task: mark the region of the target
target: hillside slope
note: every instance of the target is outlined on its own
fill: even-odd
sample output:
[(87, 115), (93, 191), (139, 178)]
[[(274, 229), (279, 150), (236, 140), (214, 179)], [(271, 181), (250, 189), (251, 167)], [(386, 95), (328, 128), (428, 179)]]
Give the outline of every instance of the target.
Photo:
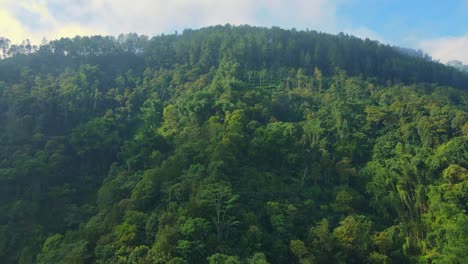
[(468, 139), (468, 76), (450, 67), (424, 59), (403, 55), (391, 47), (341, 34), (337, 36), (314, 32), (226, 25), (151, 38), (129, 34), (115, 38), (99, 36), (57, 40), (40, 47), (13, 46), (0, 64), (0, 256), (5, 263), (415, 263), (465, 263), (468, 259), (467, 251)]

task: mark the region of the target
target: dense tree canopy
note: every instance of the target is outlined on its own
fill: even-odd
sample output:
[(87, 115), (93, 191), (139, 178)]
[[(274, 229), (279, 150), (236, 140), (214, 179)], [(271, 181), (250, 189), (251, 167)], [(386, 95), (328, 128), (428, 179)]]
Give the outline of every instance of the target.
[(20, 45), (11, 45), (8, 39), (0, 38), (0, 218), (0, 258), (3, 263), (429, 263), (467, 263), (468, 207), (468, 75), (422, 56), (411, 56), (392, 47), (342, 34), (336, 36), (315, 32), (225, 25), (151, 38), (130, 34), (117, 37), (78, 37), (47, 42), (37, 47), (26, 41)]

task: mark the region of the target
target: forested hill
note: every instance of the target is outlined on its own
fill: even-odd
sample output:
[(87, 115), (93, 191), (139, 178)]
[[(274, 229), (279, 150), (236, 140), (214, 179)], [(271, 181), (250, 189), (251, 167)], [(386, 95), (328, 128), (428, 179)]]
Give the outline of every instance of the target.
[(122, 35), (117, 38), (98, 36), (56, 40), (36, 47), (26, 41), (21, 45), (11, 45), (7, 39), (0, 38), (0, 222), (0, 263), (211, 263), (255, 264), (274, 263), (468, 263), (468, 170), (468, 75), (424, 57), (406, 55), (409, 51), (341, 34), (337, 36), (315, 32), (225, 25), (148, 38), (134, 34)]

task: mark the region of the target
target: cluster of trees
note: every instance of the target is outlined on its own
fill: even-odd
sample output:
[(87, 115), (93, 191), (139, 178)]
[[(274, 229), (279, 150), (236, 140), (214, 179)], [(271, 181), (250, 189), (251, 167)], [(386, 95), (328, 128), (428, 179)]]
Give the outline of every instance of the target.
[(114, 38), (102, 37), (64, 39), (45, 44), (31, 54), (19, 54), (0, 61), (0, 256), (4, 263), (369, 263), (467, 263), (468, 223), (467, 209), (468, 187), (468, 114), (467, 75), (423, 58), (402, 55), (390, 47), (344, 35), (332, 36), (323, 33), (226, 25), (153, 38), (130, 35)]
[(464, 65), (461, 61), (456, 60), (452, 60), (447, 63), (447, 65), (455, 68), (461, 70), (459, 71), (463, 71), (468, 72), (468, 65)]

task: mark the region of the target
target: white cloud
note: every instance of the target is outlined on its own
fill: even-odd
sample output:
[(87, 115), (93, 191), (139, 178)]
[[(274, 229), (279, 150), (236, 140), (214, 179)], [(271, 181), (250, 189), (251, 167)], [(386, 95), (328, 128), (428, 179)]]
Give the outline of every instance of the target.
[(254, 22), (253, 17), (251, 1), (242, 0), (230, 1), (203, 0), (197, 1), (181, 0), (163, 1), (143, 0), (137, 1), (115, 0), (101, 0), (94, 2), (91, 10), (94, 24), (101, 25), (111, 34), (116, 34), (124, 32), (134, 32), (152, 35), (177, 29), (181, 29), (189, 27), (198, 27), (216, 24), (234, 23), (232, 24), (250, 23)]
[[(244, 24), (251, 24), (265, 26), (279, 26), (289, 28), (295, 27), (299, 29), (315, 29), (330, 32), (336, 32), (336, 7), (338, 1), (318, 0), (185, 0), (42, 0), (0, 0), (0, 33), (16, 42), (26, 38), (39, 40), (43, 37), (53, 39), (62, 36), (73, 36), (77, 34), (109, 34), (116, 35), (120, 33), (133, 32), (150, 35), (168, 33), (186, 28), (197, 28), (211, 25), (231, 23), (235, 25)], [(37, 20), (22, 14), (34, 15)]]
[[(14, 43), (19, 43), (25, 39), (29, 39), (35, 43), (40, 43), (42, 38), (53, 39), (64, 37), (73, 37), (77, 35), (92, 35), (105, 33), (104, 31), (94, 27), (84, 25), (78, 21), (74, 22), (64, 22), (59, 20), (52, 14), (48, 4), (50, 2), (43, 0), (24, 0), (20, 1), (10, 0), (0, 0), (0, 36), (9, 38)], [(26, 14), (30, 14), (38, 18), (38, 21), (26, 21), (20, 14)], [(27, 25), (34, 22), (34, 23), (38, 24), (38, 28), (32, 29)]]
[(267, 21), (267, 26), (275, 25), (285, 27), (295, 27), (299, 29), (307, 28), (329, 32), (337, 32), (336, 23), (337, 18), (336, 16), (338, 1), (320, 0), (291, 0), (287, 1), (281, 0), (261, 0), (257, 2), (261, 4), (259, 5), (270, 17), (273, 22)]
[(433, 39), (429, 39), (421, 41), (417, 44), (420, 48), (428, 53), (435, 59), (437, 59), (444, 63), (451, 60), (458, 60), (468, 65), (468, 33), (463, 36), (453, 37), (444, 37)]
[(92, 24), (103, 28), (113, 35), (124, 32), (134, 32), (152, 35), (164, 32), (169, 32), (186, 28), (197, 28), (211, 25), (231, 23), (235, 25), (244, 24), (251, 24), (267, 26), (280, 25), (284, 27), (311, 28), (331, 31), (335, 29), (335, 21), (336, 5), (335, 1), (319, 0), (233, 0), (228, 1), (214, 0), (173, 0), (169, 1), (153, 0), (140, 0), (136, 1), (118, 0), (89, 0), (86, 5), (67, 4), (64, 12), (76, 16), (86, 13), (89, 17)]
[(16, 42), (26, 39), (28, 37), (29, 33), (17, 19), (10, 14), (5, 10), (0, 9), (0, 31), (2, 35), (7, 37)]
[(54, 20), (49, 11), (46, 5), (46, 1), (22, 1), (18, 3), (19, 7), (31, 13), (36, 14), (39, 16), (41, 24), (42, 23), (54, 23)]

